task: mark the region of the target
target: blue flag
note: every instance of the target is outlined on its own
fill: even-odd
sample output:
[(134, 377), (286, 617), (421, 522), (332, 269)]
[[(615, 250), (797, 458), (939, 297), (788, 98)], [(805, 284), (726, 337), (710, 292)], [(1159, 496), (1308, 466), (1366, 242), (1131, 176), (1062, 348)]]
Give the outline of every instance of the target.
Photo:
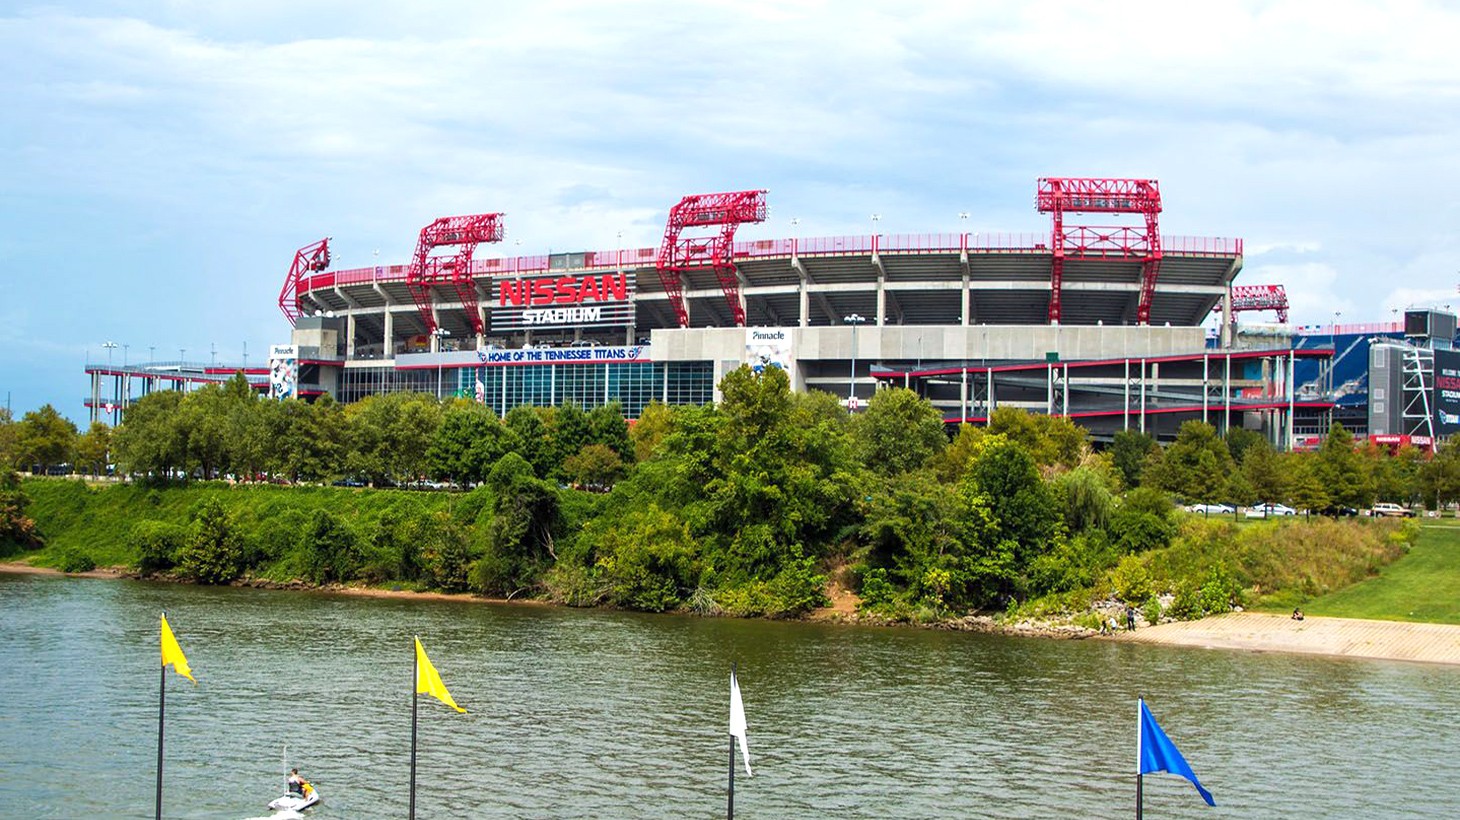
[(1209, 806), (1215, 806), (1212, 796), (1202, 785), (1178, 749), (1169, 739), (1157, 723), (1142, 699), (1139, 699), (1138, 775), (1155, 772), (1167, 772), (1185, 777), (1192, 783)]

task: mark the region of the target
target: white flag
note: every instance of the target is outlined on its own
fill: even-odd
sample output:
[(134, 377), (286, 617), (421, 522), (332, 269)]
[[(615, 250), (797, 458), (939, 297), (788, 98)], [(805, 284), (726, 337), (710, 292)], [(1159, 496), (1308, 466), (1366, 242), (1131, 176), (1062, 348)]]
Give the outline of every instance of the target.
[(729, 733), (738, 740), (747, 776), (752, 776), (749, 760), (748, 748), (746, 735), (747, 727), (743, 704), (735, 673), (732, 669), (730, 680), (731, 687)]

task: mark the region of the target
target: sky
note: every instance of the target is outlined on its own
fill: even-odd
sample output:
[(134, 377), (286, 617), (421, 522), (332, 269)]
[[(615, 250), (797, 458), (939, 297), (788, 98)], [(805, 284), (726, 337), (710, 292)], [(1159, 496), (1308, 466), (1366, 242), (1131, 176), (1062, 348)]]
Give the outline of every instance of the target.
[(1244, 238), (1247, 257), (1237, 284), (1284, 284), (1295, 324), (1391, 321), (1405, 307), (1460, 304), (1454, 243), (1460, 218), (1460, 11), (1430, 2), (1112, 2), (594, 1), (372, 3), (292, 0), (18, 3), (0, 7), (0, 390), (16, 418), (47, 403), (85, 427), (86, 364), (159, 359), (259, 363), (290, 334), (277, 297), (295, 250), (330, 235), (335, 269), (408, 262), (419, 227), (442, 215), (505, 211), (508, 241), (477, 256), (657, 246), (669, 207), (685, 194), (767, 188), (771, 218), (740, 230), (738, 240), (879, 233), (1047, 232), (1050, 218), (1033, 210), (1036, 179), (1048, 176), (1135, 177), (1160, 181), (1163, 234)]

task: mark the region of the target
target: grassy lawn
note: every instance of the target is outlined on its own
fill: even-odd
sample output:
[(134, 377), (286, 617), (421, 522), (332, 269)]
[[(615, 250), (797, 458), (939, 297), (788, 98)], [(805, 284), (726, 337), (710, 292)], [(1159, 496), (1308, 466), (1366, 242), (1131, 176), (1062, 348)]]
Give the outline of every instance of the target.
[(1306, 614), (1370, 619), (1460, 624), (1460, 521), (1441, 521), (1425, 524), (1415, 546), (1410, 553), (1382, 570), (1378, 576), (1303, 604)]

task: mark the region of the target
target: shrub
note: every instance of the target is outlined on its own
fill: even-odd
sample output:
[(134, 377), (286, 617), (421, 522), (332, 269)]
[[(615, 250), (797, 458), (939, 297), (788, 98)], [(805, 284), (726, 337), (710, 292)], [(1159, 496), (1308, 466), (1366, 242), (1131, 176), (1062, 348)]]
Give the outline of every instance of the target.
[(64, 573), (79, 573), (91, 571), (96, 568), (96, 563), (89, 554), (75, 549), (62, 550), (58, 557), (57, 568)]
[(307, 528), (300, 534), (298, 543), (306, 575), (311, 582), (318, 584), (347, 581), (354, 578), (359, 571), (364, 561), (363, 551), (355, 534), (336, 516), (326, 510), (316, 510)]
[(193, 516), (191, 530), (187, 543), (177, 552), (177, 566), (184, 575), (201, 584), (224, 584), (236, 579), (243, 570), (243, 547), (232, 518), (215, 497), (205, 500)]
[(152, 574), (172, 569), (176, 564), (178, 554), (188, 539), (187, 529), (171, 522), (147, 520), (139, 522), (133, 526), (129, 538), (131, 547), (137, 556), (136, 567), (142, 574)]
[(1133, 603), (1147, 600), (1153, 594), (1152, 577), (1140, 556), (1129, 555), (1124, 557), (1111, 573), (1110, 578), (1113, 590), (1120, 600)]

